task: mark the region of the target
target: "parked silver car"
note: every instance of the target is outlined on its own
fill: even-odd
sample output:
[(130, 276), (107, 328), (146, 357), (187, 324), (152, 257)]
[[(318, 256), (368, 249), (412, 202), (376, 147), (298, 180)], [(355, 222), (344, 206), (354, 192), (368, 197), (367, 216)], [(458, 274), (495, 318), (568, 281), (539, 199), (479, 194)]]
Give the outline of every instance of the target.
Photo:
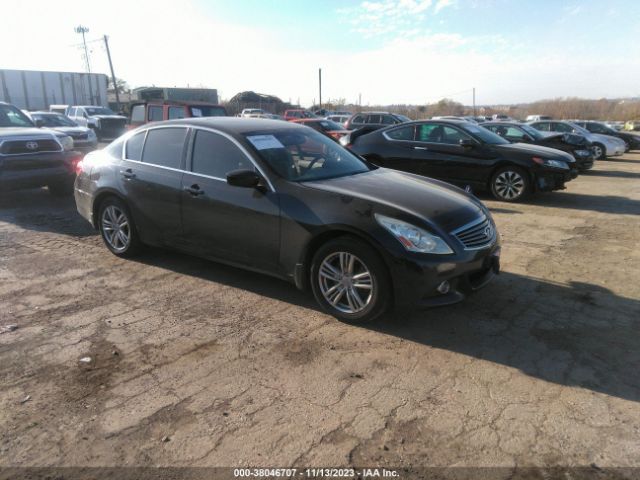
[(595, 159), (603, 159), (609, 156), (616, 156), (624, 154), (626, 146), (624, 141), (611, 136), (591, 133), (586, 129), (570, 121), (550, 120), (552, 121), (544, 121), (530, 122), (529, 124), (538, 130), (546, 132), (572, 133), (582, 135), (593, 144), (592, 149)]
[(74, 146), (74, 150), (85, 154), (96, 149), (98, 142), (97, 137), (93, 129), (80, 126), (66, 116), (55, 112), (29, 112), (28, 115), (37, 127), (43, 127), (63, 133), (69, 136), (73, 139)]

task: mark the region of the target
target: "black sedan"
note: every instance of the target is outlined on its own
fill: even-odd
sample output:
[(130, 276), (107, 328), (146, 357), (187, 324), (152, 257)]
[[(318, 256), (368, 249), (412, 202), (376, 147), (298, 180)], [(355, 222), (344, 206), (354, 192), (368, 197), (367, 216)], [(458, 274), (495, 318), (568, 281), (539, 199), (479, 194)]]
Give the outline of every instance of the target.
[(481, 125), (512, 143), (525, 143), (538, 145), (564, 151), (572, 155), (576, 159), (577, 167), (581, 172), (592, 168), (594, 164), (594, 159), (592, 149), (592, 144), (582, 135), (566, 133), (557, 133), (545, 134), (534, 128), (529, 125), (513, 122), (488, 122)]
[(393, 304), (431, 306), (455, 303), (486, 284), (499, 269), (500, 240), (490, 213), (475, 197), (449, 184), (383, 168), (367, 163), (325, 136), (309, 128), (289, 123), (260, 119), (220, 118), (196, 118), (154, 123), (124, 135), (103, 150), (90, 153), (80, 164), (75, 191), (78, 212), (100, 231), (106, 247), (117, 256), (132, 256), (144, 245), (168, 246), (207, 258), (286, 279), (303, 288), (310, 286), (320, 306), (344, 321), (359, 322), (374, 319)]
[(513, 144), (484, 128), (466, 121), (445, 120), (412, 122), (361, 135), (357, 131), (341, 139), (341, 143), (374, 164), (438, 179), (462, 186), (490, 190), (497, 199), (510, 202), (522, 200), (535, 191), (549, 191), (563, 189), (566, 183), (577, 176), (576, 160), (565, 152), (535, 145)]

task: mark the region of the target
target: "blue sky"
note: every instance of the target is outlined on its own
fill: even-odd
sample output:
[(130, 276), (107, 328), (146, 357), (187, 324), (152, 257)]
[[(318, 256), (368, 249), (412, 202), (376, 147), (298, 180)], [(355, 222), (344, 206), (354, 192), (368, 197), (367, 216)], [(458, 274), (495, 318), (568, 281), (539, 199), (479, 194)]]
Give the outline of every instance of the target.
[[(11, 7), (15, 18), (30, 18), (29, 37), (24, 37), (24, 24), (7, 22), (0, 33), (0, 41), (13, 48), (3, 50), (3, 68), (82, 70), (82, 64), (73, 27), (81, 22), (90, 28), (89, 40), (108, 33), (117, 74), (134, 86), (149, 85), (207, 86), (219, 89), (225, 99), (244, 89), (270, 93), (308, 105), (317, 97), (317, 67), (323, 67), (324, 98), (343, 98), (353, 102), (361, 93), (364, 104), (413, 103), (434, 102), (445, 95), (468, 104), (471, 100), (470, 89), (476, 87), (479, 104), (508, 103), (564, 96), (597, 97), (640, 96), (640, 2), (613, 0), (355, 0), (282, 0), (271, 2), (254, 0), (173, 2), (164, 0), (127, 2), (116, 0), (107, 7), (103, 2), (60, 0), (54, 10), (47, 1), (31, 0)], [(90, 43), (93, 71), (108, 72), (106, 57), (99, 42)], [(47, 9), (47, 15), (32, 15), (33, 11)]]

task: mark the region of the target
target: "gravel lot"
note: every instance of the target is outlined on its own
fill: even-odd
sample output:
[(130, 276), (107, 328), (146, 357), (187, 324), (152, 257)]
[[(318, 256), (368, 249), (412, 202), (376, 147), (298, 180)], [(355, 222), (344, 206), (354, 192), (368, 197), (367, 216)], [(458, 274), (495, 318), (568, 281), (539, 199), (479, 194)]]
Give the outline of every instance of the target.
[(76, 214), (73, 199), (52, 199), (45, 190), (0, 195), (0, 326), (18, 324), (17, 330), (0, 334), (0, 466), (347, 466), (351, 465), (436, 466), (640, 466), (640, 153), (597, 163), (595, 170), (571, 182), (566, 191), (540, 195), (525, 204), (511, 205), (488, 200), (503, 238), (503, 273), (487, 288), (458, 306), (389, 317), (370, 327), (345, 325), (318, 311), (311, 296), (284, 282), (171, 252), (151, 250), (135, 261), (119, 260), (105, 249), (96, 233)]

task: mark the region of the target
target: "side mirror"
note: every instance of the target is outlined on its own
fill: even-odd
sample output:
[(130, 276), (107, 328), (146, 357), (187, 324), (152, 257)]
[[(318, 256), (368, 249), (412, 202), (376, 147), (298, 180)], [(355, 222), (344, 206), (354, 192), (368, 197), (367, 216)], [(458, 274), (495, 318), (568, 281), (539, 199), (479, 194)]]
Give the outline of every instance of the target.
[(459, 141), (459, 145), (464, 148), (472, 148), (476, 145), (474, 141), (470, 139), (462, 139)]
[(259, 174), (252, 170), (240, 169), (242, 170), (235, 170), (228, 173), (226, 178), (229, 185), (234, 186), (248, 188), (255, 188), (259, 186), (261, 181), (261, 178)]
[(44, 121), (40, 119), (36, 119), (34, 122), (35, 126), (38, 128), (42, 128), (44, 125)]

